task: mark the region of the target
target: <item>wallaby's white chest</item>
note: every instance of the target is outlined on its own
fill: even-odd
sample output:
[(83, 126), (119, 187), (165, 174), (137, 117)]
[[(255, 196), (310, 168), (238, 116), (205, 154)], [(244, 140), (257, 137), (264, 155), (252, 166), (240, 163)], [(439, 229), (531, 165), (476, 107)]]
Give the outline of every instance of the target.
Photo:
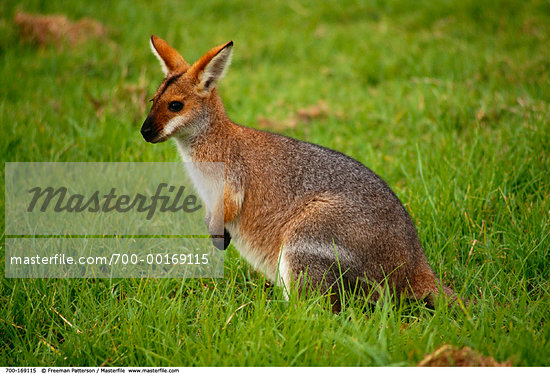
[[(205, 204), (209, 213), (213, 213), (218, 203), (223, 200), (224, 196), (223, 173), (221, 178), (213, 178), (203, 172), (200, 168), (200, 163), (193, 163), (191, 148), (185, 143), (179, 140), (176, 140), (177, 147), (185, 164), (186, 169), (199, 195)], [(226, 225), (227, 230), (231, 233), (233, 243), (244, 258), (257, 270), (265, 273), (269, 279), (273, 281), (277, 280), (276, 274), (277, 270), (272, 264), (266, 262), (265, 258), (262, 254), (260, 249), (254, 247), (241, 233), (239, 219), (232, 222), (228, 222)], [(240, 196), (240, 204), (245, 196)]]
[(198, 194), (206, 206), (208, 213), (212, 213), (218, 203), (223, 200), (223, 170), (220, 164), (220, 169), (221, 173), (207, 173), (203, 170), (201, 170), (200, 165), (193, 162), (190, 147), (186, 144), (176, 139), (176, 143), (181, 156), (185, 164), (185, 167), (189, 175)]

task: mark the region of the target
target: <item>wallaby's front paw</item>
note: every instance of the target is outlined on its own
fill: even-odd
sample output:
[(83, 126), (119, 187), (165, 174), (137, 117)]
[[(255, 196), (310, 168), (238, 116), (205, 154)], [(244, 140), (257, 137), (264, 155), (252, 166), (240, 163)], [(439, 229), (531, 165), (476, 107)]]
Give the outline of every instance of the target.
[(224, 228), (224, 236), (223, 238), (219, 237), (216, 237), (212, 238), (213, 243), (216, 248), (220, 250), (224, 250), (229, 246), (231, 239), (231, 237), (229, 233)]
[(225, 228), (224, 231), (224, 251), (228, 247), (231, 241), (231, 237), (229, 233)]

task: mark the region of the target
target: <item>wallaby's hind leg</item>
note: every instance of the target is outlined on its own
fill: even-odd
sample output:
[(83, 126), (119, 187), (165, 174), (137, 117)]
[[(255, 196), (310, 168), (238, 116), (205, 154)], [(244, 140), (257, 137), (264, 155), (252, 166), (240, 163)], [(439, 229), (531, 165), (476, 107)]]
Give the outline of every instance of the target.
[[(323, 294), (329, 295), (333, 312), (340, 312), (342, 304), (341, 297), (343, 293), (353, 291), (355, 286), (363, 287), (363, 282), (358, 282), (357, 271), (351, 266), (349, 256), (343, 251), (336, 249), (333, 244), (314, 244), (302, 242), (284, 245), (280, 256), (279, 267), (279, 276), (282, 284), (287, 292), (294, 290), (302, 294), (315, 290)], [(371, 301), (376, 301), (377, 295), (371, 297)]]
[[(398, 210), (387, 210), (384, 217), (380, 217), (362, 206), (348, 202), (344, 196), (325, 194), (304, 200), (294, 219), (289, 220), (284, 236), (281, 257), (283, 264), (283, 278), (287, 287), (293, 283), (301, 292), (311, 286), (325, 292), (330, 290), (338, 295), (350, 290), (354, 291), (356, 286), (360, 286), (360, 291), (374, 303), (380, 296), (380, 287), (385, 288), (387, 283), (390, 292), (422, 300), (439, 294), (440, 282), (428, 264), (412, 222)], [(443, 293), (453, 295), (453, 291), (443, 286)], [(341, 300), (336, 300), (335, 305), (339, 304)]]
[[(380, 296), (379, 290), (376, 286), (376, 281), (366, 279), (363, 271), (349, 251), (335, 248), (334, 244), (314, 244), (302, 242), (284, 244), (280, 257), (279, 266), (279, 276), (286, 292), (290, 292), (292, 288), (301, 293), (307, 293), (312, 288), (331, 295), (332, 308), (334, 312), (339, 312), (341, 308), (341, 296), (343, 292), (353, 291), (355, 287), (360, 287), (359, 291), (371, 302), (376, 302)], [(434, 307), (435, 299), (442, 294), (452, 299), (456, 298), (455, 292), (450, 288), (442, 284), (428, 264), (423, 255), (416, 264), (406, 264), (408, 289), (393, 289), (396, 291), (416, 300), (425, 300), (430, 307)], [(387, 280), (391, 288), (397, 286), (392, 280), (392, 276), (388, 274)], [(378, 287), (384, 287), (383, 278)]]
[[(308, 245), (305, 243), (295, 243), (295, 244), (283, 246), (279, 261), (279, 276), (286, 295), (295, 291), (301, 294), (306, 294), (313, 289), (315, 289), (322, 293), (328, 293), (332, 285), (336, 283), (337, 279), (334, 272), (325, 270), (330, 267), (330, 263), (326, 264), (326, 268), (320, 259), (307, 252)], [(333, 306), (333, 311), (337, 312), (342, 308), (337, 297), (331, 295), (331, 303)]]

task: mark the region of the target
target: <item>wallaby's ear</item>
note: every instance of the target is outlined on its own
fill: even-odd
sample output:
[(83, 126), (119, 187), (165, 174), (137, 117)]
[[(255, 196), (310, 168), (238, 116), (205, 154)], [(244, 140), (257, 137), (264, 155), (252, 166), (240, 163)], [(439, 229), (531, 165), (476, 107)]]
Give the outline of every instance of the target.
[(222, 78), (230, 64), (232, 55), (233, 42), (232, 41), (213, 48), (193, 64), (189, 72), (195, 78), (198, 83), (198, 91), (209, 92), (217, 85), (218, 80)]
[(167, 42), (160, 38), (154, 35), (152, 35), (150, 40), (151, 48), (153, 52), (161, 64), (162, 70), (166, 76), (172, 73), (176, 72), (180, 73), (184, 72), (188, 70), (190, 66), (176, 50), (170, 46)]

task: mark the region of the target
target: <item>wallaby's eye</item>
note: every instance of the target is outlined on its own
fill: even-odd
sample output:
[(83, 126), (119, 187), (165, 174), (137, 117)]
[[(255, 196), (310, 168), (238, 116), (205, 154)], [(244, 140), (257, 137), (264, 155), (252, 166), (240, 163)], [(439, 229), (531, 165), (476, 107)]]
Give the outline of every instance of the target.
[(183, 109), (184, 104), (181, 102), (177, 101), (174, 101), (170, 102), (168, 107), (170, 111), (177, 112), (178, 112)]

